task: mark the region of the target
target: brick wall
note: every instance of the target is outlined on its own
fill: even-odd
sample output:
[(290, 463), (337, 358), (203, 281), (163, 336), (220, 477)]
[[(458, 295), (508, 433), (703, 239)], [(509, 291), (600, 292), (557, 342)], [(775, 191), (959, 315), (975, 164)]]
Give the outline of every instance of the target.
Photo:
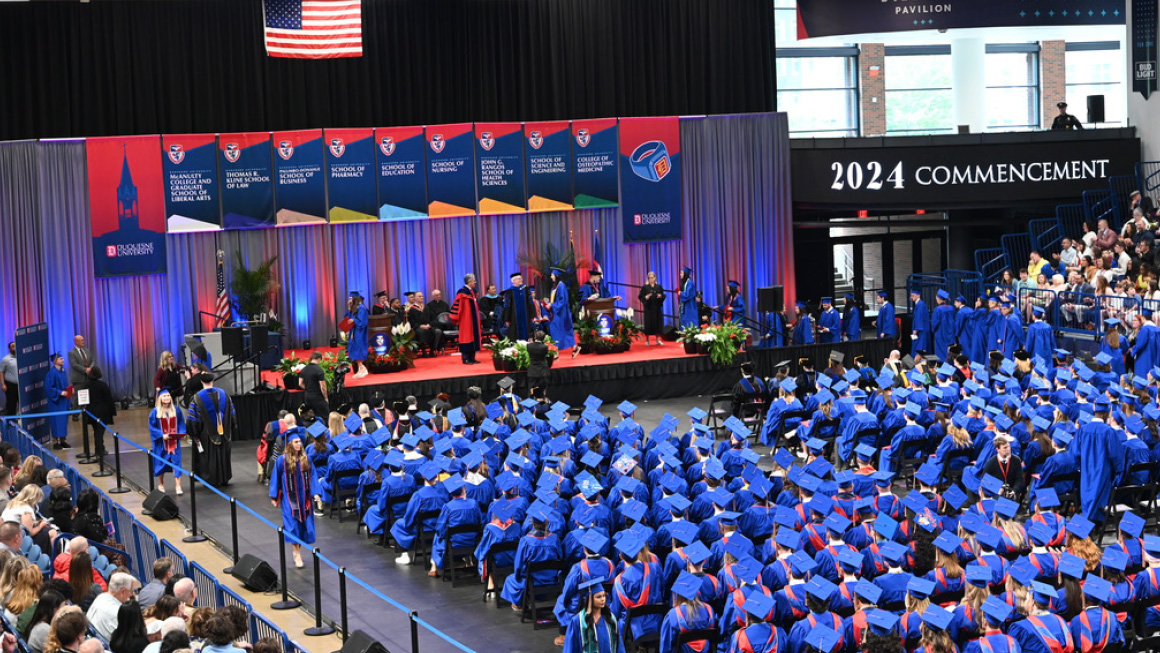
[[(1040, 56), (1041, 96), (1043, 116), (1042, 127), (1049, 127), (1058, 112), (1055, 104), (1066, 99), (1066, 80), (1065, 41), (1058, 40), (1054, 41), (1042, 41)], [(1082, 109), (1075, 107), (1070, 107), (1069, 112), (1074, 113)]]
[(886, 71), (884, 66), (885, 46), (879, 43), (862, 43), (858, 62), (860, 87), (860, 109), (862, 136), (875, 136), (884, 135), (886, 131), (885, 80)]

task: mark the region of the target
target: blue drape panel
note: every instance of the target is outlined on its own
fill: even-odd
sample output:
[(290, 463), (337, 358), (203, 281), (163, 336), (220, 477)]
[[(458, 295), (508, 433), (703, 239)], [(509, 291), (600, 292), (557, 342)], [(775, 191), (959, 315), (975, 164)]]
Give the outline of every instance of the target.
[[(741, 280), (753, 316), (758, 286), (785, 284), (787, 302), (793, 302), (793, 254), (787, 121), (784, 113), (682, 118), (683, 192), (682, 240), (626, 246), (622, 239), (620, 209), (280, 228), (263, 230), (168, 235), (169, 272), (165, 275), (94, 280), (83, 142), (16, 142), (0, 144), (0, 238), (6, 254), (0, 258), (0, 328), (7, 339), (17, 327), (46, 319), (54, 348), (67, 349), (75, 332), (87, 335), (116, 395), (148, 395), (161, 350), (179, 351), (183, 334), (208, 330), (216, 301), (216, 251), (225, 250), (228, 280), (238, 255), (251, 267), (278, 254), (275, 313), (285, 326), (285, 342), (299, 346), (305, 338), (324, 345), (335, 332), (349, 289), (371, 296), (382, 289), (397, 297), (402, 291), (440, 289), (450, 298), (468, 271), (504, 290), (522, 252), (538, 256), (548, 242), (565, 249), (571, 233), (581, 266), (591, 262), (593, 229), (600, 229), (607, 280), (638, 285), (652, 269), (665, 288), (675, 288), (680, 267), (690, 265), (708, 304), (722, 304), (727, 279)], [(636, 308), (635, 290), (615, 289)], [(675, 300), (669, 300), (665, 312), (676, 313)]]

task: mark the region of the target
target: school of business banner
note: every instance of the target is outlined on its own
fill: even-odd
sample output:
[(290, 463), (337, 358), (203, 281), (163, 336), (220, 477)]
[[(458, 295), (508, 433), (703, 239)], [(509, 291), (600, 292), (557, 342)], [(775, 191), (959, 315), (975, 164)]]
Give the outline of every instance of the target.
[(1140, 93), (1146, 100), (1157, 87), (1157, 58), (1156, 54), (1158, 25), (1158, 12), (1160, 5), (1156, 0), (1131, 0), (1132, 19), (1131, 24), (1132, 58), (1133, 91)]
[(574, 165), (574, 189), (573, 206), (578, 209), (615, 207), (619, 205), (619, 193), (617, 172), (618, 162), (618, 127), (616, 118), (572, 121)]
[(377, 221), (378, 200), (377, 195), (373, 128), (357, 129), (326, 129), (324, 135), (326, 146), (326, 179), (329, 222), (335, 223)]
[[(47, 404), (44, 387), (45, 376), (51, 364), (49, 346), (49, 331), (47, 323), (40, 323), (16, 329), (13, 340), (15, 345), (19, 388), (19, 411), (23, 415), (46, 412)], [(39, 442), (48, 438), (49, 430), (47, 418), (22, 419), (22, 427)]]
[(1038, 0), (1033, 2), (1012, 0), (973, 0), (969, 2), (945, 0), (797, 0), (798, 39), (814, 37), (930, 29), (1083, 25), (1125, 25), (1125, 13), (1123, 0)]
[(444, 124), (426, 126), (427, 159), (428, 213), (430, 217), (451, 217), (476, 215), (476, 200), (473, 127), (473, 123)]
[(620, 120), (620, 174), (621, 180), (624, 242), (647, 242), (679, 239), (681, 235), (681, 184), (679, 119), (675, 117), (657, 118), (626, 118)]
[(527, 144), (526, 155), (527, 176), (526, 205), (529, 212), (573, 210), (571, 139), (570, 123), (566, 121), (524, 123), (523, 134)]
[(379, 207), (379, 219), (384, 221), (393, 220), (406, 220), (427, 217), (428, 206), (427, 189), (426, 146), (423, 126), (409, 127), (388, 127), (375, 129), (375, 139), (377, 144)]
[(475, 123), (476, 153), (476, 175), (479, 215), (513, 214), (526, 212), (525, 173), (522, 123)]
[(198, 231), (213, 231), (221, 229), (220, 199), (217, 164), (217, 143), (215, 134), (191, 134), (187, 135), (166, 135), (162, 137), (162, 161), (165, 190), (165, 206), (167, 218), (167, 232), (172, 233)]
[(161, 139), (157, 136), (90, 138), (86, 144), (90, 210), (92, 225), (94, 271), (97, 278), (165, 273), (166, 269), (165, 214), (162, 179), (162, 167), (158, 152)]
[(323, 168), (322, 129), (274, 132), (272, 138), (275, 153), (274, 162), (275, 193), (277, 225), (281, 226), (326, 223), (326, 207)]
[(250, 133), (219, 133), (218, 143), (222, 201), (223, 227), (227, 229), (243, 229), (269, 227), (275, 226), (274, 193), (272, 179), (270, 132), (254, 132)]

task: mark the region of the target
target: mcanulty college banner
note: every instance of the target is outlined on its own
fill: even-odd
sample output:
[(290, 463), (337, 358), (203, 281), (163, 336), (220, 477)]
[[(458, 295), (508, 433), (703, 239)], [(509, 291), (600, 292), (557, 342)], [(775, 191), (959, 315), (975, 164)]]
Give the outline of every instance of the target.
[(377, 145), (379, 205), (379, 220), (406, 220), (427, 217), (428, 206), (427, 189), (426, 146), (423, 126), (409, 127), (388, 127), (375, 129), (375, 138)]
[(426, 127), (426, 141), (429, 148), (427, 176), (428, 182), (428, 214), (432, 217), (453, 217), (476, 215), (476, 206), (473, 123), (459, 123), (442, 125), (430, 125)]
[(369, 128), (356, 129), (325, 129), (327, 176), (328, 217), (331, 223), (377, 221), (377, 193), (373, 131)]
[(322, 146), (322, 129), (278, 132), (273, 133), (276, 211), (278, 226), (326, 223), (325, 193)]
[(249, 133), (227, 133), (219, 134), (218, 142), (220, 155), (223, 225), (227, 229), (241, 229), (273, 227), (275, 222), (270, 137), (269, 132), (253, 132)]
[(166, 269), (165, 214), (162, 180), (162, 167), (158, 154), (159, 136), (137, 136), (87, 139), (86, 148), (95, 276), (99, 278), (164, 273)]
[(523, 132), (527, 145), (526, 153), (527, 207), (529, 212), (572, 210), (573, 204), (571, 145), (572, 141), (569, 121), (525, 123)]
[(185, 135), (163, 135), (162, 140), (162, 159), (168, 232), (214, 231), (221, 229), (220, 200), (217, 165), (217, 143), (215, 134), (189, 134)]
[(574, 164), (574, 195), (573, 204), (576, 209), (603, 208), (619, 206), (617, 169), (618, 127), (616, 118), (572, 121)]
[(522, 213), (527, 211), (525, 190), (523, 132), (521, 123), (475, 123), (478, 211), (479, 215), (489, 215)]
[[(51, 364), (49, 346), (49, 331), (48, 324), (43, 322), (17, 329), (13, 339), (16, 349), (20, 414), (27, 415), (46, 412), (47, 404), (44, 383), (47, 372)], [(38, 441), (44, 441), (50, 433), (47, 418), (22, 419), (22, 426)]]
[(647, 242), (679, 239), (681, 235), (681, 182), (679, 120), (676, 116), (655, 118), (626, 118), (620, 120), (620, 152), (623, 228), (625, 242)]

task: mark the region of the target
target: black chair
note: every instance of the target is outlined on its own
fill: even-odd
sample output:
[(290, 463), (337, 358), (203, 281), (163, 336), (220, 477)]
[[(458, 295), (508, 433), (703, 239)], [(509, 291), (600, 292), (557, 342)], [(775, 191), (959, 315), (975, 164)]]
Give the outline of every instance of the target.
[(774, 446), (774, 449), (780, 447), (786, 434), (786, 422), (795, 419), (801, 421), (808, 420), (812, 415), (811, 411), (803, 410), (798, 410), (794, 411), (786, 411), (781, 414), (781, 423), (778, 430), (778, 436), (777, 441)]
[[(475, 572), (474, 552), (482, 534), (482, 526), (478, 524), (464, 524), (447, 529), (445, 536), (446, 548), (444, 558), (442, 578), (444, 582), (450, 581), (453, 587), (458, 587), (461, 580), (465, 578), (471, 579), (473, 583), (480, 581)], [(468, 533), (475, 534), (470, 546), (460, 547), (451, 546), (455, 536)], [(457, 559), (465, 559), (465, 566), (459, 566), (455, 564)]]
[(1063, 474), (1055, 474), (1044, 481), (1043, 486), (1057, 488), (1060, 484), (1067, 483), (1071, 483), (1072, 491), (1068, 492), (1060, 492), (1056, 490), (1061, 504), (1060, 513), (1067, 516), (1070, 512), (1078, 510), (1080, 505), (1079, 490), (1080, 471), (1076, 471)]
[(403, 515), (410, 500), (413, 495), (413, 492), (389, 498), (385, 505), (386, 511), (383, 531), (377, 544), (380, 546), (386, 546), (390, 532), (391, 526), (398, 517)]
[(659, 615), (662, 619), (669, 610), (669, 606), (665, 604), (648, 604), (628, 609), (626, 616), (624, 628), (625, 650), (646, 650), (659, 648), (660, 632), (659, 627), (656, 632), (643, 635), (638, 639), (632, 638), (632, 625), (635, 620), (654, 615)]
[[(973, 447), (969, 446), (962, 448), (952, 449), (948, 452), (943, 466), (945, 478), (952, 483), (960, 482), (963, 474), (963, 469), (968, 466), (973, 455)], [(963, 463), (962, 466), (958, 466), (959, 461)], [(957, 469), (952, 469), (952, 467), (960, 467)]]
[(1157, 465), (1152, 462), (1130, 464), (1125, 473), (1125, 478), (1144, 472), (1148, 474), (1148, 481), (1142, 484), (1123, 484), (1112, 488), (1105, 511), (1105, 518), (1094, 538), (1097, 544), (1101, 545), (1106, 534), (1115, 532), (1124, 513), (1118, 507), (1123, 506), (1147, 519), (1155, 508), (1154, 471)]
[[(500, 608), (500, 594), (507, 576), (514, 572), (514, 565), (500, 566), (496, 565), (496, 555), (503, 553), (512, 552), (514, 562), (514, 552), (518, 549), (519, 540), (515, 539), (498, 543), (490, 548), (485, 563), (485, 574), (482, 580), (484, 587), (483, 599), (485, 602), (489, 591), (494, 592), (496, 603), (496, 608)], [(488, 591), (489, 580), (494, 589)]]
[[(527, 623), (528, 618), (532, 621), (534, 630), (555, 627), (553, 615), (554, 604), (556, 599), (562, 591), (565, 572), (562, 560), (546, 560), (529, 563), (526, 570), (521, 617), (521, 623)], [(553, 571), (554, 582), (541, 584), (534, 584), (535, 573)], [(548, 611), (546, 616), (540, 615), (543, 610)]]
[(733, 397), (731, 393), (721, 393), (712, 395), (708, 411), (709, 425), (715, 437), (716, 436), (722, 422), (732, 415), (732, 405)]
[(329, 475), (329, 481), (331, 485), (331, 496), (328, 517), (333, 518), (336, 508), (338, 511), (340, 523), (343, 523), (343, 513), (348, 510), (357, 510), (355, 506), (346, 507), (345, 502), (352, 501), (357, 497), (358, 491), (357, 483), (354, 487), (344, 488), (342, 483), (346, 479), (357, 479), (362, 473), (362, 469), (347, 469), (349, 470), (332, 471)]
[[(360, 533), (365, 524), (364, 520), (366, 512), (369, 508), (368, 500), (371, 495), (380, 490), (382, 486), (381, 482), (362, 485), (356, 505), (360, 507), (358, 512), (359, 522), (356, 528), (356, 534)], [(340, 524), (341, 522), (341, 514), (340, 516)], [(369, 535), (369, 527), (368, 529), (368, 537)]]
[(437, 520), (443, 510), (439, 509), (419, 511), (416, 517), (416, 536), (412, 553), (411, 564), (415, 564), (420, 557), (429, 557), (432, 545), (437, 532), (434, 526), (428, 528), (425, 524), (430, 521)]
[(435, 321), (435, 326), (443, 332), (443, 347), (445, 348), (458, 343), (459, 332), (456, 326), (451, 322), (449, 312), (439, 313)]
[(754, 436), (759, 435), (763, 426), (767, 405), (759, 401), (748, 401), (741, 406), (740, 413), (740, 418), (744, 424), (748, 427)]
[(716, 651), (719, 647), (721, 636), (719, 631), (713, 627), (706, 629), (697, 629), (684, 632), (679, 634), (677, 641), (677, 650), (687, 644), (704, 641), (707, 642), (706, 646), (701, 650), (707, 652)]

